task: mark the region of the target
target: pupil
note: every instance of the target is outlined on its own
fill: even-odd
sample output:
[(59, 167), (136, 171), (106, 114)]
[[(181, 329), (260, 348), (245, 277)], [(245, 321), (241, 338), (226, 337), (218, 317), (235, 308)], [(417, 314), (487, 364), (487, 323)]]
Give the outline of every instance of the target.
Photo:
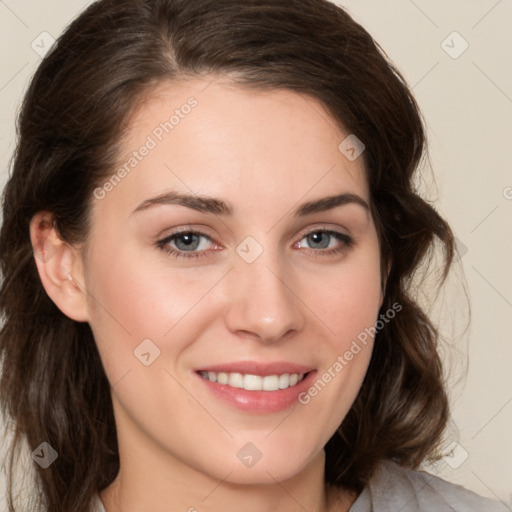
[[(313, 241), (313, 244), (319, 244), (323, 247), (320, 248), (325, 248), (326, 246), (325, 240), (323, 244), (322, 242), (322, 238), (327, 235), (326, 233), (318, 232), (314, 233), (313, 233), (310, 235)], [(328, 246), (328, 241), (327, 244)]]
[(180, 235), (180, 237), (176, 239), (176, 244), (178, 248), (190, 248), (192, 245), (197, 244), (197, 235), (188, 233), (190, 234), (184, 234)]

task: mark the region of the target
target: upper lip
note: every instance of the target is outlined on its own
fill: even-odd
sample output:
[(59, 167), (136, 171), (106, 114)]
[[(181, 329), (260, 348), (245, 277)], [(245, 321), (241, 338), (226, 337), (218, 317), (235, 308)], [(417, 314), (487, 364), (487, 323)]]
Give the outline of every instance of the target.
[(315, 369), (313, 367), (287, 362), (271, 362), (265, 363), (253, 361), (241, 361), (239, 362), (232, 362), (205, 366), (197, 369), (196, 372), (207, 371), (216, 372), (249, 374), (263, 376), (289, 374), (305, 374)]

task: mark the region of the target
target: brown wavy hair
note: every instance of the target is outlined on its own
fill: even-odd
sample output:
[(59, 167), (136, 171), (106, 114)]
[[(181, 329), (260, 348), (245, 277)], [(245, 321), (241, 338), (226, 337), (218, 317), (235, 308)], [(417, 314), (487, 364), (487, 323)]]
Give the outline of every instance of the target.
[[(325, 0), (101, 0), (92, 4), (68, 27), (36, 71), (23, 102), (17, 123), (18, 141), (3, 199), (3, 223), (0, 235), (2, 283), (0, 301), (3, 323), (0, 335), (0, 355), (3, 365), (0, 386), (1, 407), (15, 429), (8, 462), (11, 487), (18, 450), (25, 440), (32, 450), (45, 440), (59, 453), (58, 461), (45, 470), (35, 465), (38, 495), (45, 511), (87, 512), (92, 496), (109, 485), (119, 470), (118, 446), (109, 386), (89, 325), (68, 319), (47, 296), (39, 278), (29, 235), (29, 222), (38, 211), (51, 211), (58, 232), (67, 243), (78, 244), (87, 238), (93, 190), (113, 173), (130, 117), (143, 98), (158, 84), (208, 75), (229, 77), (239, 86), (262, 90), (287, 89), (320, 101), (345, 132), (355, 134), (366, 146), (364, 157), (371, 198), (371, 207), (381, 242), (382, 268), (389, 271), (381, 313), (399, 303), (403, 310), (378, 333), (370, 365), (358, 397), (344, 421), (326, 445), (326, 482), (361, 491), (379, 460), (392, 459), (412, 469), (435, 452), (449, 415), (438, 348), (438, 331), (414, 299), (411, 287), (416, 272), (436, 247), (442, 248), (441, 282), (446, 278), (454, 252), (452, 231), (432, 206), (419, 196), (412, 182), (425, 152), (425, 133), (420, 111), (405, 81), (370, 35), (341, 8)], [(9, 497), (9, 510), (15, 510), (12, 488)]]

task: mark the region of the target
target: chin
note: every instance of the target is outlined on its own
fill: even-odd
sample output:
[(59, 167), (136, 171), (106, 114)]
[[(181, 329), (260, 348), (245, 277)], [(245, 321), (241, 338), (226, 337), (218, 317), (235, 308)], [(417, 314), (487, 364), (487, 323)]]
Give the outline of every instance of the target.
[[(323, 468), (325, 458), (323, 450), (308, 457), (308, 453), (303, 450), (298, 451), (297, 444), (293, 450), (288, 449), (287, 452), (265, 449), (258, 453), (255, 447), (249, 444), (246, 448), (239, 451), (230, 464), (224, 464), (219, 468), (218, 460), (213, 469), (216, 477), (228, 483), (239, 485), (264, 485), (289, 480), (314, 465), (319, 465)], [(250, 455), (245, 458), (245, 454), (252, 454), (254, 459), (250, 461)]]

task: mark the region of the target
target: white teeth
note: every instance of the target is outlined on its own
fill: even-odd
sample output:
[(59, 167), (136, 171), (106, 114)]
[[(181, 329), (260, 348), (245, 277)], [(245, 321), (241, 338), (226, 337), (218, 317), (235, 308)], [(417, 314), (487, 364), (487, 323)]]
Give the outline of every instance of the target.
[(274, 391), (279, 389), (279, 376), (275, 375), (271, 375), (273, 376), (267, 376), (263, 377), (262, 381), (263, 383), (263, 390), (266, 391)]
[(242, 388), (249, 391), (274, 391), (287, 388), (295, 385), (299, 382), (303, 380), (305, 374), (299, 374), (295, 373), (291, 374), (273, 375), (261, 377), (257, 375), (249, 374), (217, 372), (209, 371), (200, 372), (202, 377), (212, 382), (216, 382), (220, 384), (227, 384), (232, 387), (238, 388)]
[(228, 384), (232, 387), (239, 388), (243, 388), (244, 386), (244, 382), (243, 375), (240, 373), (230, 373), (229, 376)]
[(226, 373), (221, 372), (217, 374), (217, 382), (221, 384), (228, 384), (229, 377), (227, 373)]
[(263, 388), (263, 379), (260, 377), (255, 375), (247, 374), (244, 376), (243, 383), (243, 388), (247, 390), (262, 390)]

